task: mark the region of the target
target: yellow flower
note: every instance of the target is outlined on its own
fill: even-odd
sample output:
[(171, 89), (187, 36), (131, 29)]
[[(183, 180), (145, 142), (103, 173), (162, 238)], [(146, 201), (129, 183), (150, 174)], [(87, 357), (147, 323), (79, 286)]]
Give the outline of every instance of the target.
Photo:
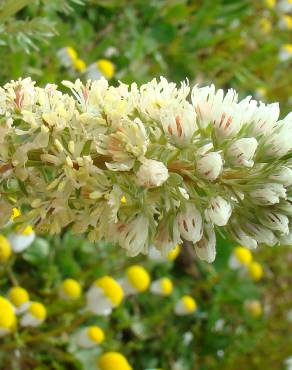
[(115, 68), (114, 64), (109, 60), (107, 59), (99, 59), (96, 63), (98, 68), (103, 75), (108, 79), (110, 79), (114, 76)]
[(12, 212), (11, 219), (14, 220), (21, 215), (21, 213), (20, 209), (14, 207), (12, 210)]
[(150, 282), (150, 276), (148, 272), (146, 271), (144, 267), (138, 265), (134, 265), (130, 267), (126, 270), (127, 277), (130, 283), (138, 292), (142, 292), (148, 289)]
[(266, 0), (265, 3), (266, 1), (266, 6), (270, 8), (274, 8), (276, 3), (276, 0)]
[(188, 312), (194, 312), (197, 308), (197, 306), (196, 301), (190, 296), (186, 295), (182, 297), (182, 301)]
[(292, 54), (292, 44), (284, 44), (283, 47), (284, 50), (285, 48), (285, 52), (286, 51), (290, 54)]
[(169, 261), (173, 261), (177, 258), (179, 254), (181, 249), (180, 245), (177, 244), (173, 249), (169, 252), (167, 257)]
[(266, 18), (262, 18), (260, 21), (260, 28), (262, 32), (268, 34), (272, 29), (272, 24), (270, 20)]
[(120, 353), (116, 352), (107, 352), (100, 356), (99, 360), (98, 361), (98, 366), (100, 370), (132, 370), (132, 368), (125, 357)]
[(77, 299), (81, 296), (82, 290), (81, 286), (79, 282), (73, 279), (65, 279), (62, 284), (61, 290), (62, 288), (62, 293), (65, 297), (66, 298), (73, 299)]
[(15, 327), (16, 323), (16, 317), (14, 312), (13, 307), (9, 301), (5, 298), (1, 296), (0, 297), (0, 329), (4, 329), (10, 331)]
[(10, 257), (11, 255), (11, 247), (10, 243), (7, 238), (2, 235), (0, 235), (0, 263), (6, 262)]
[(86, 69), (86, 63), (81, 59), (79, 58), (74, 61), (74, 66), (77, 71), (81, 73), (83, 73)]
[(19, 307), (28, 302), (30, 298), (28, 293), (27, 290), (21, 287), (18, 286), (16, 287), (11, 288), (8, 294), (9, 299), (15, 307), (19, 308)]
[(288, 15), (283, 15), (283, 20), (288, 30), (291, 30), (292, 28), (292, 16)]
[(29, 308), (29, 312), (32, 316), (41, 321), (45, 320), (47, 315), (47, 312), (45, 307), (42, 303), (36, 302), (32, 302)]
[(172, 281), (168, 278), (162, 278), (160, 281), (161, 288), (163, 295), (167, 296), (171, 294), (173, 290), (173, 286)]
[(65, 48), (69, 56), (73, 61), (77, 59), (78, 58), (76, 50), (72, 47), (69, 46)]
[(98, 344), (99, 344), (104, 341), (105, 336), (104, 333), (104, 332), (100, 327), (96, 326), (90, 326), (87, 330), (87, 334), (89, 339)]
[(100, 278), (95, 281), (95, 285), (100, 288), (104, 291), (104, 293), (114, 306), (119, 306), (123, 299), (123, 291), (119, 283), (111, 277), (109, 276), (105, 276), (101, 278)]
[(251, 278), (255, 281), (257, 281), (261, 279), (263, 275), (263, 269), (261, 265), (257, 262), (251, 262), (248, 266), (248, 271)]
[(249, 265), (249, 264), (252, 260), (252, 255), (249, 249), (246, 248), (241, 246), (239, 246), (234, 249), (234, 253), (238, 261), (243, 265)]
[(122, 204), (126, 204), (127, 201), (125, 196), (122, 196), (120, 200), (120, 201)]
[(24, 230), (23, 230), (21, 234), (27, 236), (29, 236), (32, 232), (33, 234), (33, 229), (31, 225), (27, 225), (29, 226), (26, 226)]
[(250, 300), (252, 301), (248, 301), (245, 303), (245, 307), (247, 311), (252, 317), (256, 318), (260, 317), (263, 313), (263, 309), (261, 303), (257, 300)]

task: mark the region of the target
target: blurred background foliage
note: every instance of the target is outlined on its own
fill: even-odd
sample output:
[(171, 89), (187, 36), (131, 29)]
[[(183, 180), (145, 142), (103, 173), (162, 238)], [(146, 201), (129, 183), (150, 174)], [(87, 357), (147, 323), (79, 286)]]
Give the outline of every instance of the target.
[[(22, 255), (12, 258), (8, 266), (0, 266), (0, 290), (3, 295), (16, 279), (36, 298), (46, 304), (49, 318), (42, 327), (2, 339), (0, 343), (0, 369), (33, 369), (38, 370), (93, 369), (92, 360), (99, 353), (100, 348), (89, 351), (70, 348), (70, 335), (82, 324), (97, 323), (105, 329), (106, 340), (102, 350), (118, 350), (125, 354), (135, 370), (156, 369), (172, 370), (259, 369), (281, 370), (285, 368), (283, 360), (292, 355), (291, 322), (292, 303), (291, 292), (292, 253), (286, 247), (264, 248), (255, 253), (257, 259), (264, 267), (264, 278), (259, 282), (254, 282), (227, 266), (233, 246), (224, 239), (218, 243), (218, 257), (212, 266), (199, 261), (186, 249), (175, 261), (157, 264), (144, 257), (129, 259), (118, 249), (105, 243), (93, 245), (83, 238), (66, 233), (59, 237), (39, 237)], [(58, 84), (65, 79), (86, 79), (88, 66), (102, 59), (110, 60), (116, 68), (111, 83), (119, 81), (143, 83), (161, 75), (177, 82), (188, 77), (191, 84), (207, 84), (213, 81), (219, 88), (235, 87), (242, 95), (251, 94), (266, 102), (279, 101), (284, 114), (291, 109), (292, 91), (292, 4), (287, 0), (272, 1), (234, 0), (49, 0), (0, 0), (0, 85), (10, 80), (28, 76), (42, 85), (49, 82)], [(83, 300), (73, 303), (60, 301), (56, 292), (61, 281), (68, 277), (76, 278), (86, 289), (95, 278), (107, 274), (121, 278), (126, 266), (139, 262), (150, 272), (153, 279), (167, 275), (174, 281), (175, 291), (170, 298), (155, 297), (146, 292), (130, 298), (107, 319), (96, 317), (78, 317)], [(189, 294), (195, 298), (199, 307), (196, 314), (178, 318), (173, 313), (173, 304), (181, 294)], [(82, 63), (65, 66), (60, 51), (67, 47), (73, 48)], [(245, 302), (254, 298), (261, 302), (264, 313), (257, 318), (245, 309)]]

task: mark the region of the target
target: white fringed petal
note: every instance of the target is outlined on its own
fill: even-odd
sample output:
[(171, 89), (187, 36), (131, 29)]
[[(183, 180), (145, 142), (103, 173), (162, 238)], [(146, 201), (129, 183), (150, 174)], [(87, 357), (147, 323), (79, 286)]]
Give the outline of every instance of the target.
[(194, 205), (190, 203), (186, 203), (186, 210), (181, 212), (177, 216), (177, 221), (179, 226), (179, 230), (181, 235), (184, 239), (195, 243), (196, 242), (201, 239), (202, 231), (202, 217), (200, 213)]

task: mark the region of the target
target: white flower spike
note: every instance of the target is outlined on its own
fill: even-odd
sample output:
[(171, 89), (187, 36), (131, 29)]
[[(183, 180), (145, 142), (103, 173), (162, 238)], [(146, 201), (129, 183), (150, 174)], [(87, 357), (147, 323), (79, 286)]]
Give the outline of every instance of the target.
[[(84, 84), (79, 80), (62, 83), (72, 91), (71, 96), (60, 91), (56, 85), (49, 84), (43, 88), (39, 87), (29, 78), (9, 82), (0, 89), (0, 117), (2, 121), (0, 143), (0, 194), (0, 214), (3, 225), (10, 220), (12, 210), (11, 199), (18, 200), (16, 205), (22, 212), (15, 222), (21, 231), (28, 224), (36, 231), (58, 233), (70, 225), (75, 233), (88, 233), (90, 240), (104, 239), (120, 245), (130, 257), (149, 252), (149, 246), (154, 245), (164, 255), (184, 240), (192, 242), (200, 258), (212, 263), (216, 254), (216, 231), (223, 233), (237, 242), (250, 248), (265, 244), (292, 243), (291, 233), (292, 203), (292, 112), (279, 122), (279, 107), (277, 103), (267, 105), (247, 97), (239, 101), (237, 92), (230, 88), (225, 95), (222, 89), (216, 90), (214, 85), (203, 87), (196, 86), (191, 91), (187, 81), (178, 86), (162, 77), (138, 87), (135, 83), (130, 86), (121, 83), (115, 88), (104, 77)], [(22, 241), (16, 246), (16, 235), (9, 238), (13, 250), (19, 252), (28, 246)]]

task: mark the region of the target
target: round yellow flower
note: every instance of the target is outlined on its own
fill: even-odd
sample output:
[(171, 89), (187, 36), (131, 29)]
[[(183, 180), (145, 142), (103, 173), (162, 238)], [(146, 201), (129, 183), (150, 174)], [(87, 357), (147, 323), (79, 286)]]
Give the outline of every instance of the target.
[(111, 79), (114, 76), (115, 68), (114, 64), (109, 60), (107, 59), (101, 59), (96, 62), (97, 66), (100, 71), (107, 79)]
[(248, 271), (251, 278), (255, 281), (257, 281), (261, 279), (263, 275), (263, 269), (261, 265), (257, 262), (251, 262), (248, 266)]
[(77, 71), (81, 73), (83, 73), (86, 69), (86, 64), (82, 59), (78, 58), (79, 59), (74, 60), (74, 66)]
[(100, 278), (95, 281), (95, 285), (102, 289), (107, 297), (111, 302), (113, 305), (117, 306), (122, 302), (124, 294), (122, 289), (120, 285), (116, 280), (109, 276), (105, 276), (101, 278)]
[(144, 267), (137, 265), (133, 265), (127, 269), (126, 274), (130, 283), (137, 291), (142, 292), (148, 289), (150, 282), (150, 276), (148, 272), (146, 271)]
[(246, 302), (245, 307), (247, 311), (252, 317), (256, 318), (260, 317), (263, 313), (263, 309), (262, 306), (260, 302), (256, 300), (254, 300)]
[(98, 366), (100, 370), (133, 370), (132, 368), (125, 357), (120, 353), (116, 352), (107, 352), (100, 356), (99, 360), (98, 361)]
[(39, 320), (43, 321), (44, 320), (46, 319), (47, 313), (45, 306), (41, 303), (37, 302), (32, 302), (29, 308), (29, 310), (30, 314)]
[(103, 342), (105, 337), (104, 332), (100, 327), (96, 326), (90, 326), (87, 330), (87, 334), (90, 339), (94, 342), (98, 344), (102, 343)]
[(197, 307), (197, 303), (196, 302), (191, 296), (187, 295), (186, 295), (181, 298), (183, 304), (188, 312), (192, 312), (196, 311)]
[(81, 286), (79, 282), (73, 279), (67, 278), (69, 279), (65, 279), (62, 284), (62, 292), (65, 296), (66, 298), (73, 299), (77, 299), (81, 296), (82, 290)]
[(14, 220), (21, 215), (21, 213), (20, 209), (14, 207), (12, 210), (12, 212), (11, 219)]
[(246, 248), (241, 246), (239, 246), (234, 249), (234, 253), (238, 261), (243, 265), (249, 265), (249, 264), (252, 260), (252, 254), (249, 249)]
[(66, 50), (68, 54), (72, 61), (73, 59), (73, 61), (76, 60), (78, 58), (76, 50), (72, 47), (68, 46), (67, 48), (66, 46)]
[(25, 289), (21, 287), (14, 287), (12, 288), (11, 288), (8, 294), (9, 299), (14, 306), (18, 308), (29, 301), (29, 295), (26, 289)]
[(0, 263), (6, 262), (10, 257), (12, 252), (11, 251), (11, 247), (10, 243), (6, 237), (2, 235), (0, 235)]
[(1, 296), (0, 297), (0, 329), (12, 330), (16, 324), (16, 316), (13, 307), (9, 301), (5, 298)]
[(276, 0), (265, 0), (267, 7), (272, 8), (274, 8), (276, 3)]
[(177, 244), (173, 249), (169, 252), (167, 257), (169, 261), (173, 261), (177, 258), (179, 254), (181, 249), (180, 245)]
[(168, 278), (164, 278), (160, 279), (161, 290), (163, 295), (167, 296), (171, 294), (173, 290), (173, 285), (172, 281)]

